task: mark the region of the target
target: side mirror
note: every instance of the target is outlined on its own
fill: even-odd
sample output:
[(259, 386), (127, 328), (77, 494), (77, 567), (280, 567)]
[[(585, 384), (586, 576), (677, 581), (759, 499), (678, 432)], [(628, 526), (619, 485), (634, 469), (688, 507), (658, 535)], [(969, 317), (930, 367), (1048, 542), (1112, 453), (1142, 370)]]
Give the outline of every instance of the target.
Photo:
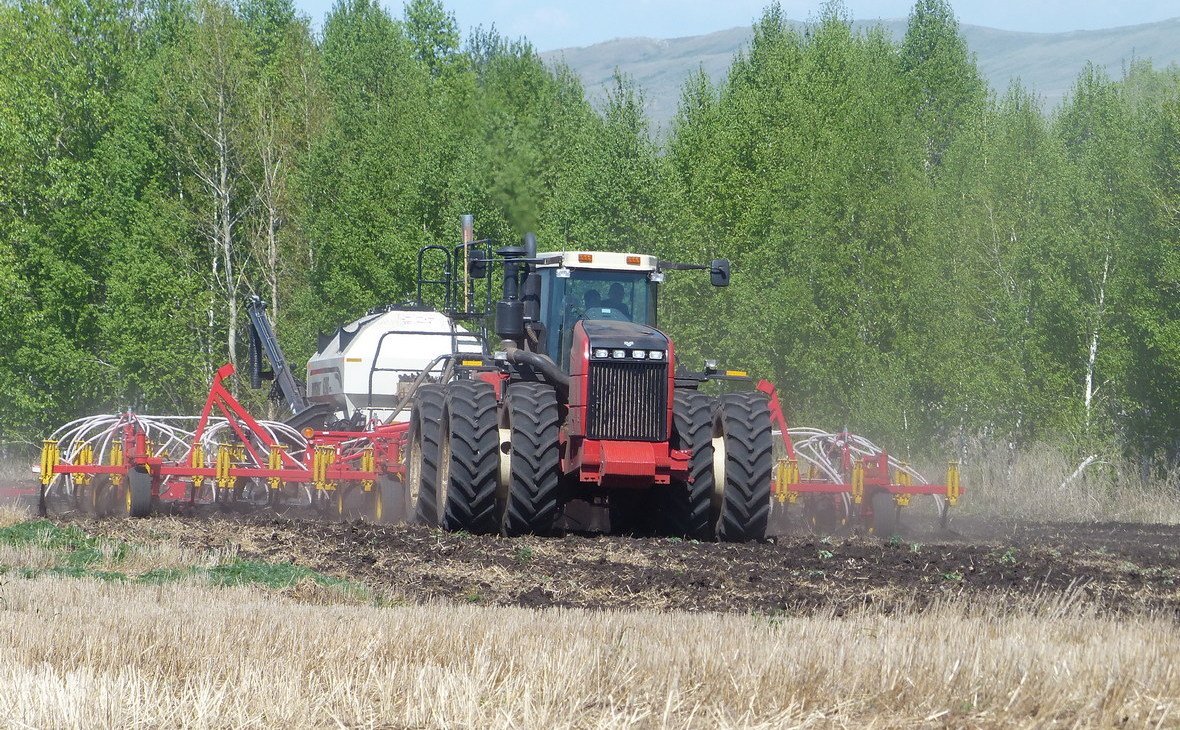
[(715, 259), (710, 263), (711, 284), (715, 287), (724, 287), (729, 285), (730, 277), (730, 262), (726, 259)]

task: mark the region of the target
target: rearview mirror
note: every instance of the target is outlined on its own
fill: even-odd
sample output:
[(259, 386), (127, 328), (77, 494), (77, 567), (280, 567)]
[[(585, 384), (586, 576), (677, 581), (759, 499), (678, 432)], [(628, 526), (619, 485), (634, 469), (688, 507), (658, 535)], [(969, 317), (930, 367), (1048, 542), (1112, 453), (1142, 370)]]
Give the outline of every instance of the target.
[(716, 287), (723, 287), (728, 286), (730, 278), (730, 262), (726, 259), (715, 259), (710, 263), (711, 284)]

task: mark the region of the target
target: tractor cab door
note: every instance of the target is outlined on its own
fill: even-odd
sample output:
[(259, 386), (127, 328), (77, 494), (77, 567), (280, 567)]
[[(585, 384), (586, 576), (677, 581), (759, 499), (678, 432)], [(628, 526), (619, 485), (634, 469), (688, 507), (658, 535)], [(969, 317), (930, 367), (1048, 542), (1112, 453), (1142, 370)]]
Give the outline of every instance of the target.
[(570, 369), (570, 352), (574, 327), (578, 321), (586, 319), (625, 321), (655, 327), (657, 311), (657, 283), (650, 281), (647, 272), (542, 267), (538, 269), (541, 283), (540, 298), (540, 317), (545, 326), (545, 340), (546, 352), (567, 373)]

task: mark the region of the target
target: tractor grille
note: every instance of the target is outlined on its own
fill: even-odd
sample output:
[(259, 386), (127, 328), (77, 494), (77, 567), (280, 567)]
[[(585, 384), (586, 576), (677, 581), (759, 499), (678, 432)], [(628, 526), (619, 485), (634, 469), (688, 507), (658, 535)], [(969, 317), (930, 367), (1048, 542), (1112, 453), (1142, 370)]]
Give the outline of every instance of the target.
[(667, 437), (668, 384), (666, 363), (594, 361), (590, 365), (588, 389), (588, 437), (609, 440), (664, 441)]

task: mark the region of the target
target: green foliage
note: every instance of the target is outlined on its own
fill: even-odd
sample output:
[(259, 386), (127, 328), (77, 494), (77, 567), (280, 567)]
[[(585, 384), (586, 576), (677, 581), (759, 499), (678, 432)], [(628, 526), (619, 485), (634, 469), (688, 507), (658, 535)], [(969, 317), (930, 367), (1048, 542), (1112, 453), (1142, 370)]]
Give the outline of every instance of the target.
[(717, 291), (692, 273), (668, 276), (661, 321), (688, 366), (708, 356), (779, 382), (791, 420), (854, 429), (895, 448), (941, 451), (977, 433), (1021, 443), (1052, 438), (1078, 448), (1175, 457), (1180, 431), (1180, 73), (1136, 63), (1117, 81), (1090, 67), (1055, 116), (1019, 85), (990, 96), (947, 0), (917, 0), (901, 44), (881, 30), (854, 31), (840, 2), (823, 4), (816, 24), (797, 31), (776, 4), (766, 9), (723, 81), (698, 72), (685, 84), (677, 117), (659, 145), (649, 126), (643, 89), (617, 72), (597, 113), (569, 68), (545, 65), (530, 44), (481, 27), (463, 42), (456, 17), (438, 0), (412, 0), (396, 18), (374, 0), (338, 0), (317, 38), (289, 0), (172, 0), (144, 5), (122, 0), (18, 0), (0, 4), (0, 393), (0, 439), (35, 439), (65, 418), (124, 406), (183, 414), (200, 403), (209, 372), (239, 355), (240, 304), (253, 292), (268, 300), (287, 353), (295, 363), (311, 353), (316, 337), (367, 310), (413, 297), (418, 247), (456, 242), (458, 215), (475, 213), (479, 235), (505, 244), (534, 229), (544, 249), (633, 249), (680, 261), (733, 260), (733, 286)]
[(958, 23), (950, 3), (945, 0), (918, 0), (911, 13), (900, 51), (900, 65), (910, 91), (917, 118), (926, 138), (927, 163), (932, 167), (938, 166), (944, 151), (959, 130), (982, 111), (986, 95), (986, 87), (963, 38), (959, 33)]
[(0, 573), (17, 568), (27, 577), (43, 574), (111, 580), (133, 580), (144, 583), (156, 584), (196, 578), (218, 586), (255, 585), (273, 589), (284, 589), (309, 581), (321, 586), (339, 589), (356, 598), (366, 598), (368, 592), (364, 587), (290, 563), (269, 563), (235, 558), (218, 562), (208, 567), (159, 568), (136, 574), (128, 573), (124, 564), (132, 552), (140, 548), (122, 541), (93, 537), (74, 525), (64, 527), (45, 520), (27, 520), (0, 529), (0, 545), (48, 550), (50, 554), (46, 566), (36, 569), (0, 564)]

